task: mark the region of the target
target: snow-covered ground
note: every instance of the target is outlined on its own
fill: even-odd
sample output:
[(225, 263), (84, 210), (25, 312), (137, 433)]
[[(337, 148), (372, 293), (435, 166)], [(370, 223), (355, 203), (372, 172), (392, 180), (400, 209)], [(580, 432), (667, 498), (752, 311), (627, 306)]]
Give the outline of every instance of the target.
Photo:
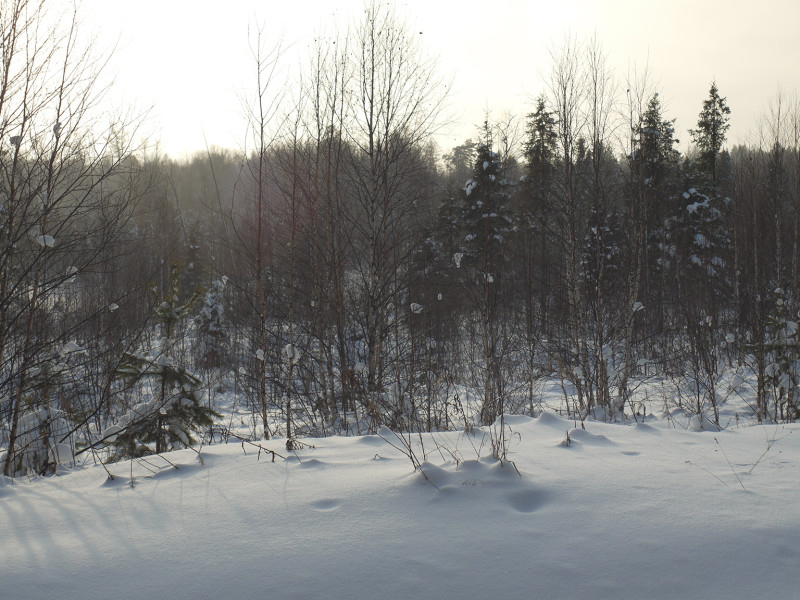
[(426, 475), (414, 470), (396, 435), (384, 429), (381, 436), (308, 439), (309, 447), (287, 454), (280, 439), (261, 444), (289, 457), (285, 460), (238, 443), (203, 448), (203, 465), (191, 449), (165, 455), (178, 469), (157, 457), (133, 466), (126, 461), (108, 467), (117, 478), (110, 482), (102, 465), (75, 470), (59, 476), (0, 483), (0, 598), (132, 598), (463, 599), (480, 598), (673, 599), (798, 598), (797, 568), (800, 555), (800, 424), (734, 427), (718, 432), (677, 429), (671, 419), (650, 416), (646, 423), (608, 424), (588, 420), (584, 427), (547, 411), (537, 418), (508, 417), (511, 464), (491, 460), (490, 439), (486, 431), (439, 433), (411, 438)]

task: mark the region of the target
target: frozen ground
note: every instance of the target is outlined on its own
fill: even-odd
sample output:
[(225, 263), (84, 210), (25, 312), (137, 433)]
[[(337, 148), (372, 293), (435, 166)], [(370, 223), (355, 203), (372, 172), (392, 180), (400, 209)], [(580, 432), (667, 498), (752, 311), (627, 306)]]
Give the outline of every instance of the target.
[(280, 439), (262, 444), (289, 456), (284, 460), (236, 443), (203, 448), (203, 465), (191, 449), (165, 455), (178, 469), (157, 458), (133, 466), (134, 486), (129, 462), (113, 464), (114, 482), (99, 465), (55, 477), (0, 483), (0, 598), (119, 599), (136, 598), (459, 599), (488, 598), (675, 599), (796, 598), (800, 530), (800, 424), (736, 427), (720, 432), (684, 430), (668, 417), (648, 417), (647, 423), (616, 425), (588, 421), (585, 429), (550, 412), (537, 418), (509, 417), (511, 466), (491, 460), (488, 434), (441, 433), (412, 438), (427, 479), (391, 443), (403, 447), (390, 431), (378, 436), (305, 440), (314, 446), (286, 454)]

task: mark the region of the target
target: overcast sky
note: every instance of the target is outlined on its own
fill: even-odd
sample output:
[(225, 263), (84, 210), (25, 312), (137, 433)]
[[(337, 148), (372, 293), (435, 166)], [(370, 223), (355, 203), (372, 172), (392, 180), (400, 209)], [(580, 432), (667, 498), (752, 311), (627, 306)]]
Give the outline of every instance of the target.
[[(437, 139), (442, 147), (450, 147), (474, 135), (487, 107), (493, 115), (529, 113), (534, 98), (546, 89), (545, 80), (551, 68), (550, 51), (560, 46), (568, 33), (583, 39), (596, 33), (624, 92), (627, 73), (647, 66), (670, 119), (674, 118), (683, 151), (713, 78), (732, 110), (729, 143), (746, 142), (780, 86), (788, 96), (800, 90), (800, 0), (675, 0), (550, 0), (398, 0), (394, 6), (422, 33), (428, 52), (439, 59), (441, 76), (454, 79), (449, 104), (456, 122)], [(284, 46), (282, 65), (288, 70), (298, 72), (316, 33), (337, 23), (341, 31), (363, 10), (364, 0), (128, 0), (83, 0), (83, 18), (86, 28), (97, 33), (100, 47), (118, 45), (107, 71), (116, 77), (109, 101), (152, 109), (145, 129), (173, 156), (205, 148), (205, 144), (241, 148), (245, 130), (241, 96), (253, 83), (255, 75), (247, 29), (261, 22), (268, 37)]]

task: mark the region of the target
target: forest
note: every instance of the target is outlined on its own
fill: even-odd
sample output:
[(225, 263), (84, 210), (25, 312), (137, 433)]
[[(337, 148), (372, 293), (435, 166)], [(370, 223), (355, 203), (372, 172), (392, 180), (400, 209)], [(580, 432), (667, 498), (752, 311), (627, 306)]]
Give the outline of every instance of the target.
[(752, 382), (754, 393), (742, 418), (757, 423), (789, 423), (800, 416), (800, 99), (787, 93), (766, 99), (761, 128), (747, 145), (726, 144), (733, 112), (712, 77), (688, 140), (680, 140), (648, 73), (622, 79), (610, 69), (600, 40), (567, 38), (551, 52), (545, 94), (535, 99), (528, 115), (488, 114), (471, 138), (449, 150), (434, 143), (448, 100), (449, 85), (420, 39), (391, 7), (373, 2), (346, 32), (318, 37), (301, 73), (290, 87), (276, 75), (281, 53), (261, 38), (255, 42), (249, 140), (240, 151), (210, 145), (187, 158), (169, 158), (137, 138), (138, 115), (110, 114), (97, 75), (104, 63), (80, 35), (78, 11), (51, 32), (42, 25), (46, 2), (9, 0), (0, 7), (0, 457), (4, 476), (56, 473), (59, 467), (94, 460), (108, 463), (213, 441), (280, 438), (289, 451), (309, 436), (368, 434), (385, 427), (407, 433), (487, 426), (508, 414), (539, 415), (544, 382), (558, 382), (569, 418), (626, 421), (653, 410), (636, 392), (645, 380), (671, 381), (670, 406), (714, 430), (732, 425), (719, 415), (727, 396), (719, 388), (724, 372)]

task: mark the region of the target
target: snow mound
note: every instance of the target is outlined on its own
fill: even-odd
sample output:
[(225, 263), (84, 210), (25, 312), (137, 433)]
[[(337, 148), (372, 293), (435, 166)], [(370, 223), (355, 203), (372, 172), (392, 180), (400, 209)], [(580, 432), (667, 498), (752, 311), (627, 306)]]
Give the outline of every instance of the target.
[(487, 503), (497, 506), (503, 506), (515, 512), (528, 514), (536, 511), (546, 504), (549, 495), (547, 491), (532, 484), (519, 472), (513, 463), (489, 458), (482, 458), (478, 460), (468, 460), (458, 464), (450, 463), (440, 466), (428, 462), (422, 463), (420, 472), (416, 478), (417, 484), (432, 485), (437, 491), (433, 501), (438, 502), (452, 503), (456, 506), (463, 502), (470, 503)]
[(569, 436), (572, 442), (580, 442), (585, 444), (598, 445), (615, 445), (615, 443), (605, 436), (601, 434), (595, 434), (583, 429), (578, 428), (574, 428), (569, 431)]
[[(538, 420), (526, 415), (508, 415), (504, 417), (504, 424), (511, 426), (519, 426), (528, 425), (533, 423)], [(498, 422), (499, 425), (499, 419)]]
[(660, 435), (659, 430), (649, 424), (638, 422), (633, 425), (633, 427), (636, 431), (653, 435)]
[(543, 412), (536, 420), (536, 424), (561, 429), (566, 431), (573, 422), (570, 420), (565, 420), (551, 412)]

